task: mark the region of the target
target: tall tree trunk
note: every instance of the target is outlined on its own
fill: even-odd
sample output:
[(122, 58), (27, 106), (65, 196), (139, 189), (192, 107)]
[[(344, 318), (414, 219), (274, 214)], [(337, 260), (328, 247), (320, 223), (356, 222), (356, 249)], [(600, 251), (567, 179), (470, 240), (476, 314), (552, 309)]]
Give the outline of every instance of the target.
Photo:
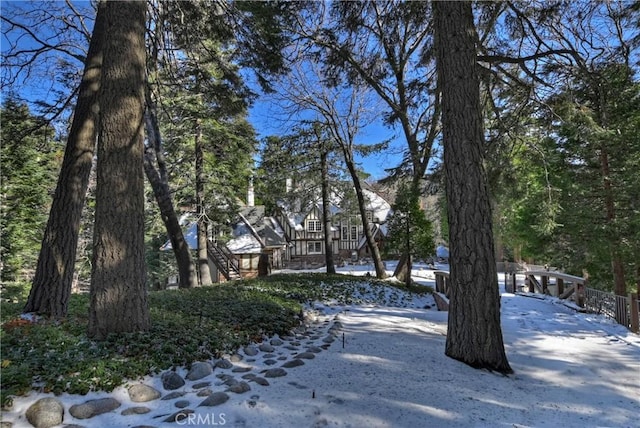
[(434, 3), (436, 60), (439, 84), (442, 91), (443, 112), (442, 117), (444, 154), (450, 242), (450, 270), (451, 292), (445, 355), (477, 368), (485, 368), (503, 373), (512, 372), (505, 353), (500, 322), (500, 304), (492, 232), (492, 220), (486, 173), (483, 166), (483, 147), (484, 141), (475, 43), (476, 37), (471, 2), (443, 1)]
[(342, 147), (345, 162), (352, 178), (355, 190), (364, 231), (366, 241), (372, 257), (376, 273), (376, 277), (381, 279), (386, 277), (386, 270), (378, 247), (376, 243), (366, 215), (366, 206), (365, 199), (361, 183), (354, 163), (353, 158), (346, 148)]
[(76, 106), (59, 177), (41, 247), (31, 291), (23, 312), (34, 312), (54, 317), (63, 317), (67, 314), (69, 298), (72, 286), (81, 218), (91, 170), (97, 132), (98, 102), (103, 54), (103, 38), (105, 26), (105, 3), (99, 2), (93, 33), (90, 43)]
[[(321, 170), (322, 203), (323, 204), (322, 211), (324, 226), (325, 257), (326, 267), (326, 272), (329, 274), (335, 274), (336, 272), (333, 255), (331, 224), (331, 216), (329, 208), (329, 189), (328, 166), (327, 158), (328, 154), (324, 143), (320, 141), (321, 148), (320, 158)], [(319, 140), (321, 139), (320, 135), (316, 134)]]
[(179, 275), (179, 288), (191, 288), (198, 286), (195, 265), (192, 259), (188, 244), (185, 239), (175, 211), (168, 186), (161, 179), (160, 175), (153, 165), (153, 157), (151, 148), (145, 149), (144, 163), (145, 173), (150, 184), (159, 207), (162, 219), (168, 234), (177, 263)]
[(104, 57), (100, 98), (101, 117), (98, 141), (96, 204), (88, 332), (90, 337), (100, 340), (105, 339), (110, 333), (144, 331), (150, 327), (146, 282), (144, 230), (144, 192), (143, 147), (145, 98), (144, 94), (146, 61), (145, 40), (145, 21), (146, 3), (137, 1), (108, 1), (106, 7), (107, 25), (104, 43)]
[[(150, 97), (147, 96), (147, 103), (146, 126), (149, 145), (145, 150), (144, 163), (145, 174), (152, 188), (168, 235), (170, 239), (178, 268), (180, 288), (191, 288), (198, 286), (196, 270), (189, 247), (186, 241), (174, 207), (169, 186), (167, 181), (167, 174), (162, 174), (163, 168), (160, 133), (155, 114), (149, 105)], [(158, 163), (159, 172), (155, 167), (154, 158)]]
[(196, 201), (198, 218), (197, 227), (198, 257), (198, 266), (201, 285), (212, 285), (212, 279), (208, 261), (207, 244), (208, 239), (207, 235), (208, 223), (204, 203), (205, 196), (204, 191), (204, 173), (203, 169), (204, 159), (204, 151), (202, 139), (202, 132), (199, 120), (197, 120), (195, 126), (195, 165), (196, 187)]

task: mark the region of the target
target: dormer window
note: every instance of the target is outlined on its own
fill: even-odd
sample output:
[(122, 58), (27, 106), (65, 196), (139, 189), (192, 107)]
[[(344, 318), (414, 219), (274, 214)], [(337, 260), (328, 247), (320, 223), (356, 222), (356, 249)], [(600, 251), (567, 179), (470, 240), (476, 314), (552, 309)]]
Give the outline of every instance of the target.
[(322, 222), (319, 220), (308, 220), (307, 223), (307, 230), (310, 232), (321, 232), (322, 230)]

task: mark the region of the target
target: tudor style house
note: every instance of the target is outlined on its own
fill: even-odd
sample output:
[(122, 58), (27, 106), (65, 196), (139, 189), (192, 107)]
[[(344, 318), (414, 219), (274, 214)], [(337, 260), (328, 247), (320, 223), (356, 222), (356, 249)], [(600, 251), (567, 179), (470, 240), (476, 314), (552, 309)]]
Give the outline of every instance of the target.
[[(218, 282), (259, 276), (261, 268), (274, 269), (308, 267), (324, 265), (326, 252), (324, 236), (324, 222), (322, 216), (322, 203), (320, 198), (313, 198), (305, 203), (295, 201), (288, 204), (281, 203), (274, 216), (267, 216), (263, 205), (254, 205), (254, 195), (253, 182), (249, 183), (246, 203), (242, 203), (232, 227), (232, 232), (228, 239), (221, 240), (211, 233), (207, 245), (209, 264), (214, 282)], [(369, 258), (369, 249), (367, 245), (360, 215), (357, 209), (348, 209), (342, 199), (335, 194), (331, 199), (329, 210), (331, 214), (330, 246), (329, 251), (333, 252), (336, 263), (348, 260), (352, 261)], [(371, 189), (363, 189), (366, 201), (366, 214), (377, 245), (382, 247), (387, 231), (385, 224), (391, 208), (388, 202)], [(197, 224), (193, 222), (186, 227), (185, 238), (192, 250), (197, 250)], [(167, 241), (160, 249), (166, 251), (171, 250), (171, 242)], [(169, 283), (177, 282), (177, 278), (169, 278)]]
[[(336, 260), (352, 260), (369, 257), (369, 249), (367, 245), (360, 214), (357, 210), (349, 210), (341, 206), (341, 198), (334, 194), (331, 200), (329, 210), (332, 216), (330, 234), (331, 248), (325, 248), (324, 230), (325, 224), (322, 214), (323, 210), (320, 198), (316, 198), (306, 204), (287, 204), (281, 204), (275, 217), (283, 231), (285, 237), (289, 244), (284, 252), (283, 257), (289, 267), (320, 265), (324, 264), (326, 251), (331, 251), (334, 255)], [(372, 190), (363, 188), (366, 202), (366, 214), (377, 245), (381, 247), (387, 232), (385, 224), (391, 208), (388, 202)], [(297, 209), (291, 206), (297, 205)]]

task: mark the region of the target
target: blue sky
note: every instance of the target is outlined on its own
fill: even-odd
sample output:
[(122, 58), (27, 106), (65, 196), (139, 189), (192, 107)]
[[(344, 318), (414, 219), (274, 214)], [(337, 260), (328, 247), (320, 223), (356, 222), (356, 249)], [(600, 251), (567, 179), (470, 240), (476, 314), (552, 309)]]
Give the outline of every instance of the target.
[[(393, 138), (391, 145), (385, 152), (371, 155), (365, 158), (357, 155), (357, 160), (363, 170), (371, 175), (373, 179), (380, 179), (386, 176), (384, 169), (397, 166), (402, 158), (402, 151), (406, 145), (403, 139), (399, 137), (397, 133), (379, 123), (374, 123), (364, 129), (357, 139), (358, 143), (364, 144), (369, 143), (376, 143), (388, 139)], [(285, 121), (278, 109), (277, 105), (266, 97), (260, 96), (255, 102), (249, 113), (249, 120), (257, 131), (259, 139), (272, 135), (286, 135), (295, 122), (291, 121)]]

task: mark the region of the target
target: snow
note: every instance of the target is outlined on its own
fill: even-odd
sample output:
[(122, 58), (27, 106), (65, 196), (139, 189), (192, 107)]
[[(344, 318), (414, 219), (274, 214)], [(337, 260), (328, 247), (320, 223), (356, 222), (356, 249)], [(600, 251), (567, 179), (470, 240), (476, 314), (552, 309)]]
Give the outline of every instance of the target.
[[(319, 327), (338, 321), (343, 326), (334, 344), (303, 366), (289, 369), (287, 376), (269, 379), (270, 387), (251, 383), (252, 390), (243, 394), (230, 394), (230, 401), (215, 407), (192, 407), (196, 415), (180, 422), (166, 423), (153, 416), (174, 414), (178, 410), (173, 404), (175, 400), (132, 403), (123, 387), (112, 393), (123, 405), (115, 411), (84, 421), (65, 415), (65, 424), (118, 427), (141, 425), (164, 426), (325, 427), (638, 427), (640, 420), (640, 337), (604, 317), (576, 312), (553, 298), (509, 294), (500, 285), (503, 335), (508, 358), (515, 374), (507, 376), (471, 368), (444, 355), (447, 313), (423, 307), (434, 302), (430, 296), (412, 299), (390, 288), (383, 293), (386, 304), (338, 305), (334, 302), (318, 302), (313, 307)], [(30, 404), (46, 395), (34, 393), (28, 397), (17, 398), (12, 412), (4, 412), (3, 420), (14, 422), (14, 427), (29, 426), (23, 415)], [(433, 271), (426, 265), (415, 265), (413, 275), (422, 284), (433, 285)], [(61, 395), (65, 407), (110, 394), (93, 393), (86, 396)], [(120, 410), (137, 405), (147, 405), (152, 411), (146, 415), (120, 416)], [(341, 271), (361, 275), (373, 272), (372, 266), (346, 266)], [(144, 382), (162, 391), (159, 377), (149, 377)], [(182, 398), (190, 400), (194, 406), (202, 399), (189, 392)], [(365, 287), (357, 290), (363, 300), (373, 297)], [(199, 380), (216, 380), (215, 374), (228, 371), (216, 368), (212, 377)], [(190, 392), (189, 386), (195, 383), (188, 381), (184, 391)]]

